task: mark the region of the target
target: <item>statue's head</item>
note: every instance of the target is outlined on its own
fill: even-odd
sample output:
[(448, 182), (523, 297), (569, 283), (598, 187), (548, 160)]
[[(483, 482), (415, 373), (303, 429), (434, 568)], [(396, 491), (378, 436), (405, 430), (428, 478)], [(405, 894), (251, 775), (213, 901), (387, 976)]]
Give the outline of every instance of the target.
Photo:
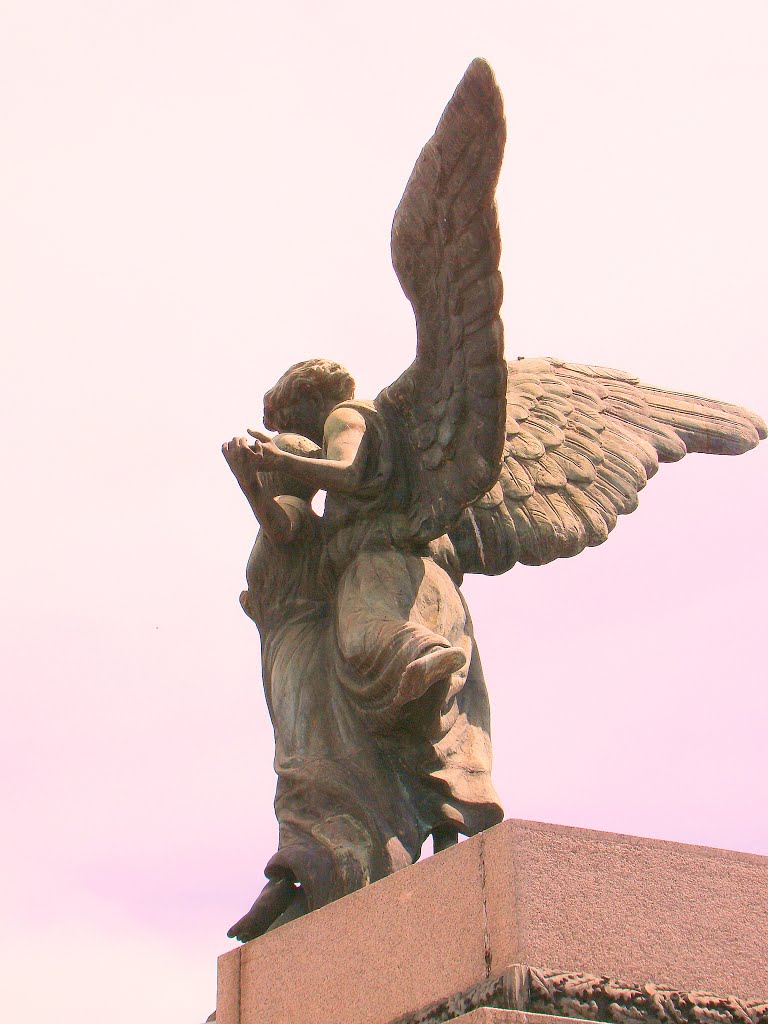
[(296, 363), (287, 370), (266, 394), (264, 400), (264, 425), (270, 430), (297, 432), (322, 445), (325, 420), (336, 405), (353, 397), (355, 388), (354, 380), (347, 370), (337, 363), (326, 359), (318, 358)]
[[(283, 472), (269, 472), (259, 472), (259, 481), (263, 489), (272, 497), (279, 495), (290, 495), (310, 502), (318, 489), (310, 485), (302, 482)], [(316, 458), (322, 456), (322, 451), (320, 447), (306, 437), (297, 434), (287, 433), (276, 434), (273, 441), (279, 449), (291, 454), (308, 458)]]

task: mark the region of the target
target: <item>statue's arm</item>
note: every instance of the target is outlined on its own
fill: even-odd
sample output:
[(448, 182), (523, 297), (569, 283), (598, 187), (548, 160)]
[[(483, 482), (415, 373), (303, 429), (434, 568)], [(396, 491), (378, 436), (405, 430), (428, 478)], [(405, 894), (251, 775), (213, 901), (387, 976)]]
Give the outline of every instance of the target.
[(301, 527), (301, 522), (299, 510), (290, 505), (282, 505), (275, 499), (265, 493), (259, 484), (251, 494), (246, 494), (251, 508), (265, 533), (274, 544), (288, 544), (293, 540)]
[(295, 478), (322, 490), (347, 494), (354, 493), (359, 489), (364, 471), (364, 460), (357, 457), (366, 429), (366, 422), (362, 415), (354, 409), (344, 407), (333, 411), (326, 422), (324, 441), (326, 457), (322, 459), (308, 458), (291, 454), (278, 448), (268, 436), (256, 431), (248, 431), (255, 440), (251, 450), (262, 460), (262, 468), (268, 471), (277, 470), (288, 473)]
[(301, 524), (298, 510), (289, 505), (283, 506), (267, 493), (261, 485), (258, 478), (258, 470), (261, 464), (259, 457), (254, 452), (247, 439), (237, 437), (222, 446), (222, 452), (262, 529), (273, 543), (280, 544), (290, 543), (300, 528)]

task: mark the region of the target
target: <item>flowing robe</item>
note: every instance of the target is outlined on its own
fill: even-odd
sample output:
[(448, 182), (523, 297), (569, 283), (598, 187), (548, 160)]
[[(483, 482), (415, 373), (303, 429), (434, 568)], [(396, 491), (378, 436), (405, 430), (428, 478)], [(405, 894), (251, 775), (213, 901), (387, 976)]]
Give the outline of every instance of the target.
[[(502, 812), (490, 781), (487, 695), (465, 605), (456, 587), (428, 555), (411, 556), (423, 569), (419, 594), (425, 593), (438, 577), (441, 588), (450, 583), (439, 624), (468, 650), (470, 661), (456, 693), (431, 694), (407, 707), (383, 732), (367, 691), (378, 683), (375, 675), (361, 675), (342, 653), (338, 639), (335, 585), (340, 581), (328, 552), (327, 525), (301, 499), (280, 496), (277, 501), (299, 511), (300, 527), (290, 543), (275, 544), (261, 531), (256, 540), (247, 567), (248, 588), (240, 600), (261, 633), (264, 689), (275, 733), (275, 768), (278, 778), (275, 808), (279, 824), (279, 848), (265, 869), (269, 878), (290, 877), (301, 883), (312, 910), (417, 860), (424, 841), (434, 828), (447, 823), (470, 835), (501, 820)], [(403, 558), (399, 551), (379, 549), (344, 582), (348, 595), (358, 585), (362, 603), (370, 597), (370, 573), (383, 560)], [(368, 617), (376, 620), (375, 600)]]

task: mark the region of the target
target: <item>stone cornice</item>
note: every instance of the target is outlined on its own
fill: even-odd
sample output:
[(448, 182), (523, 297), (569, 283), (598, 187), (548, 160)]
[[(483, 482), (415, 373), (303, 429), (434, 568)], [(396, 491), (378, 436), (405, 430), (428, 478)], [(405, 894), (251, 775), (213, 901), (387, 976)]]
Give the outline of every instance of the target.
[(722, 996), (700, 991), (682, 992), (651, 984), (636, 987), (619, 983), (607, 978), (575, 973), (548, 971), (523, 965), (512, 965), (499, 975), (399, 1019), (393, 1024), (439, 1024), (481, 1007), (493, 1007), (614, 1024), (768, 1024), (768, 1002), (747, 1001), (731, 996)]

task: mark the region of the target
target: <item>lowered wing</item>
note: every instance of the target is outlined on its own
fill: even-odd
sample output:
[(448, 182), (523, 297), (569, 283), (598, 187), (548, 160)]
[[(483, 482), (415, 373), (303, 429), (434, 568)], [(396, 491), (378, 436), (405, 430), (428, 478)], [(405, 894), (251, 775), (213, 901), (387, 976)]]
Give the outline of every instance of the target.
[(724, 402), (647, 386), (631, 375), (612, 369), (567, 363), (554, 359), (521, 359), (509, 365), (506, 431), (502, 468), (497, 484), (465, 511), (451, 535), (465, 571), (492, 575), (503, 573), (515, 564), (538, 565), (580, 553), (585, 547), (603, 544), (621, 516), (637, 508), (639, 493), (663, 462), (677, 462), (690, 452), (735, 455), (748, 451), (768, 436), (765, 421), (746, 409)]

